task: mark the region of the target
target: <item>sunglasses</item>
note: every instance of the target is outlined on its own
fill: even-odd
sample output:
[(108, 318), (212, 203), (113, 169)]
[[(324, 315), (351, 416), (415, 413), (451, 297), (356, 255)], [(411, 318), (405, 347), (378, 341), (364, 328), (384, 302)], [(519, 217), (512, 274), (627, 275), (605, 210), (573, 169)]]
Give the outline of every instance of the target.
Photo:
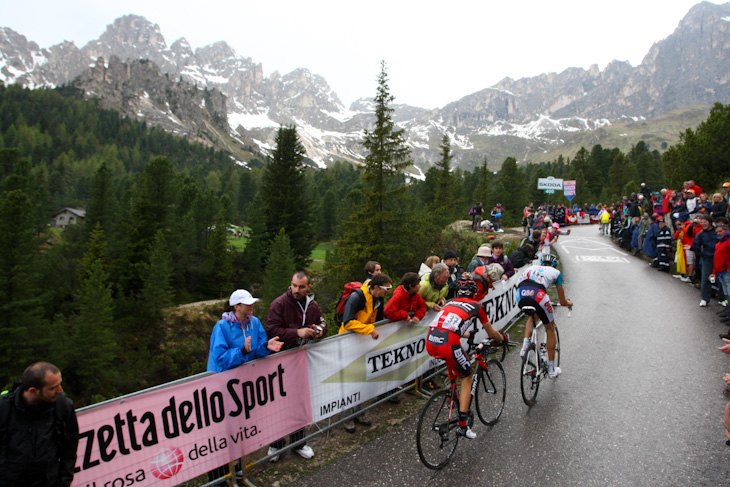
[(386, 291), (390, 291), (392, 289), (392, 285), (388, 285), (390, 286), (377, 286)]

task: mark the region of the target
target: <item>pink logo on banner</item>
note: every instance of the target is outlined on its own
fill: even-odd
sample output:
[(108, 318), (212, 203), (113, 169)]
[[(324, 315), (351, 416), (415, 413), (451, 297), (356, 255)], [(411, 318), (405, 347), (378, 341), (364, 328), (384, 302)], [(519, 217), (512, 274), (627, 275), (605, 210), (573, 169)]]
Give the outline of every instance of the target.
[(151, 471), (154, 476), (159, 479), (167, 479), (177, 474), (182, 468), (184, 460), (184, 456), (181, 450), (176, 447), (161, 449), (153, 459), (151, 465), (152, 469)]

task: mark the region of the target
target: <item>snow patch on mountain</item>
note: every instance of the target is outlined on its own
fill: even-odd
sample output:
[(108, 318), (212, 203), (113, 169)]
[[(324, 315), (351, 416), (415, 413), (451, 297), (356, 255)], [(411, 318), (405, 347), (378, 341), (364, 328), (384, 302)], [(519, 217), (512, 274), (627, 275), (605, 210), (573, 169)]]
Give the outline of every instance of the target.
[(537, 119), (525, 124), (515, 124), (503, 121), (499, 121), (488, 127), (484, 128), (478, 132), (483, 135), (494, 136), (512, 136), (530, 140), (538, 140), (551, 143), (558, 142), (563, 139), (556, 139), (556, 134), (567, 133), (575, 133), (583, 131), (595, 130), (612, 124), (608, 119), (592, 120), (576, 117), (572, 117), (554, 120), (547, 116), (543, 115), (539, 115)]

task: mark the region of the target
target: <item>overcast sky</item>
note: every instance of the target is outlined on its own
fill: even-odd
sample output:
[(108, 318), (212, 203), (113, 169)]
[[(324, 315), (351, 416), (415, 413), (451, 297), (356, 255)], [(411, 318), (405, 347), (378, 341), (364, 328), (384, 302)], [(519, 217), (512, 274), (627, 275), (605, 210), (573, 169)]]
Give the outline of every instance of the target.
[(394, 101), (427, 108), (436, 108), (493, 85), (504, 77), (519, 78), (597, 64), (602, 71), (615, 58), (637, 66), (654, 43), (668, 37), (697, 0), (614, 0), (610, 1), (556, 0), (491, 1), (373, 0), (364, 1), (294, 0), (208, 0), (204, 1), (130, 0), (111, 2), (95, 0), (37, 0), (29, 2), (2, 0), (0, 26), (9, 27), (45, 48), (68, 39), (80, 47), (100, 36), (115, 19), (127, 14), (138, 14), (159, 25), (168, 46), (183, 36), (194, 49), (223, 39), (239, 54), (262, 64), (265, 76), (274, 71), (284, 74), (301, 67), (323, 76), (347, 107), (357, 98), (374, 96), (381, 58), (386, 60)]

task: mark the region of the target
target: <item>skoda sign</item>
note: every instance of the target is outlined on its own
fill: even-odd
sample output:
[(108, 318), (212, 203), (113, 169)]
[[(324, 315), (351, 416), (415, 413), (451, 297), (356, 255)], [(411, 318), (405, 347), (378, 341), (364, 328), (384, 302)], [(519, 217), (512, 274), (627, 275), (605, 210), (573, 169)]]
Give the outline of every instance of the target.
[(545, 190), (549, 189), (556, 190), (563, 190), (563, 180), (555, 178), (551, 176), (547, 178), (539, 178), (538, 181), (537, 189), (541, 189)]

